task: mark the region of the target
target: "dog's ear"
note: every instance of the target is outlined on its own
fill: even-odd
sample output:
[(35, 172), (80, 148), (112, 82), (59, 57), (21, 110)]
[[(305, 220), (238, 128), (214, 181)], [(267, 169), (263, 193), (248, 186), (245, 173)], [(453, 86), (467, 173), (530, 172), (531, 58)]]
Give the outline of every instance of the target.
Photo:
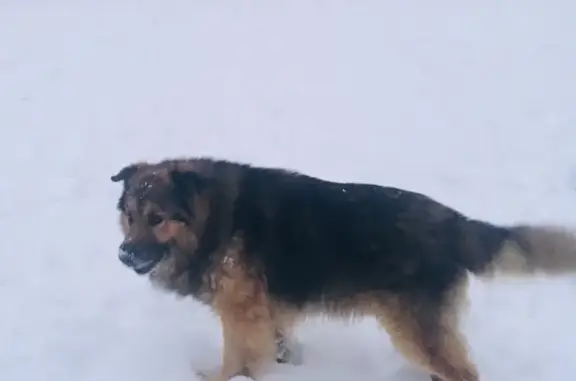
[(111, 181), (116, 182), (129, 180), (138, 170), (140, 166), (139, 164), (134, 164), (123, 167), (117, 174), (116, 174), (110, 177)]
[(207, 178), (197, 173), (192, 171), (175, 169), (170, 172), (170, 176), (175, 188), (176, 192), (183, 197), (186, 198), (193, 194), (198, 193), (202, 191), (207, 187), (209, 182)]

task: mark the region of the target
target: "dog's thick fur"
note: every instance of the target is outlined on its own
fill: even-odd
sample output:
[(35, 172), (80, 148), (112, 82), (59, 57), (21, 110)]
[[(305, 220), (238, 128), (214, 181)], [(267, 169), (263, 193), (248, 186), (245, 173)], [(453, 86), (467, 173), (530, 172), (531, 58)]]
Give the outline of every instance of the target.
[(205, 375), (211, 381), (225, 381), (240, 373), (258, 380), (274, 362), (277, 332), (287, 335), (300, 318), (312, 314), (346, 317), (373, 315), (389, 333), (395, 346), (405, 357), (431, 374), (432, 379), (447, 381), (479, 381), (478, 371), (468, 356), (465, 340), (458, 328), (458, 311), (466, 297), (467, 273), (482, 275), (506, 274), (517, 275), (572, 273), (576, 270), (576, 240), (573, 234), (561, 228), (533, 226), (502, 227), (470, 218), (421, 194), (395, 188), (364, 184), (330, 182), (285, 170), (260, 168), (223, 161), (201, 158), (131, 164), (112, 177), (112, 181), (123, 181), (124, 188), (118, 204), (125, 239), (121, 246), (120, 260), (140, 274), (147, 274), (154, 283), (183, 295), (189, 295), (211, 306), (221, 319), (224, 339), (223, 363), (217, 372)]

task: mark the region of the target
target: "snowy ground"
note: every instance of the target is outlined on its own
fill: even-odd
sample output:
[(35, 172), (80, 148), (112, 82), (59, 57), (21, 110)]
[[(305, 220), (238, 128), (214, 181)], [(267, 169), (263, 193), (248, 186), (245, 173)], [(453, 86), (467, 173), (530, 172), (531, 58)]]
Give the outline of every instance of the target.
[[(120, 190), (108, 177), (128, 161), (186, 154), (206, 154), (260, 164), (289, 167), (334, 180), (365, 181), (401, 186), (425, 192), (472, 215), (499, 223), (551, 221), (576, 225), (576, 74), (576, 4), (572, 1), (493, 0), (469, 2), (412, 0), (403, 2), (306, 0), (285, 2), (269, 1), (1, 0), (0, 5), (0, 156), (4, 174), (0, 183), (0, 301), (0, 381), (194, 381), (191, 368), (215, 365), (219, 358), (219, 325), (204, 307), (152, 291), (147, 283), (122, 267), (115, 256), (120, 237), (116, 221), (115, 202)], [(576, 373), (576, 324), (576, 281), (569, 279), (473, 283), (470, 290), (471, 308), (464, 326), (484, 381), (570, 381)], [(297, 331), (304, 344), (306, 364), (301, 367), (282, 366), (266, 380), (333, 381), (426, 381), (427, 376), (407, 366), (372, 320), (350, 326), (312, 321)]]

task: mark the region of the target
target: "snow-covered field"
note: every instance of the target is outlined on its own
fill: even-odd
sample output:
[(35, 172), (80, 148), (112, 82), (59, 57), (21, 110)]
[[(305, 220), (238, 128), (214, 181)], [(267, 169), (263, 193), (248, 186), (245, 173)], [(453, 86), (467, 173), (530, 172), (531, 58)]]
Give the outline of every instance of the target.
[[(500, 223), (549, 221), (576, 225), (576, 3), (570, 0), (404, 1), (302, 1), (79, 0), (1, 0), (0, 5), (0, 157), (3, 175), (0, 184), (0, 375), (1, 381), (194, 381), (193, 369), (217, 364), (221, 344), (217, 320), (202, 306), (156, 292), (117, 261), (116, 253), (120, 238), (115, 209), (119, 188), (108, 177), (129, 161), (180, 155), (210, 155), (265, 165), (288, 167), (333, 180), (363, 181), (400, 186), (425, 192), (476, 217)], [(464, 326), (484, 381), (570, 381), (576, 373), (576, 283), (575, 278), (471, 283), (471, 307)], [(372, 320), (349, 326), (336, 322), (310, 321), (297, 332), (304, 346), (305, 366), (280, 366), (266, 381), (428, 381), (426, 375), (409, 367)]]

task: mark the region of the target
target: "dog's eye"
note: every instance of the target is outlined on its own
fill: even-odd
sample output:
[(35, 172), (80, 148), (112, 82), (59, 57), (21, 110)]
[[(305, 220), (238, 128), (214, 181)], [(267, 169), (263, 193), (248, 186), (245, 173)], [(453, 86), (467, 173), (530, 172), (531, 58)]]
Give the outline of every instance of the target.
[(156, 226), (162, 223), (164, 220), (160, 215), (153, 213), (152, 213), (148, 215), (147, 219), (150, 226)]
[(132, 225), (133, 221), (133, 217), (131, 213), (127, 213), (126, 215), (127, 221), (129, 225)]

